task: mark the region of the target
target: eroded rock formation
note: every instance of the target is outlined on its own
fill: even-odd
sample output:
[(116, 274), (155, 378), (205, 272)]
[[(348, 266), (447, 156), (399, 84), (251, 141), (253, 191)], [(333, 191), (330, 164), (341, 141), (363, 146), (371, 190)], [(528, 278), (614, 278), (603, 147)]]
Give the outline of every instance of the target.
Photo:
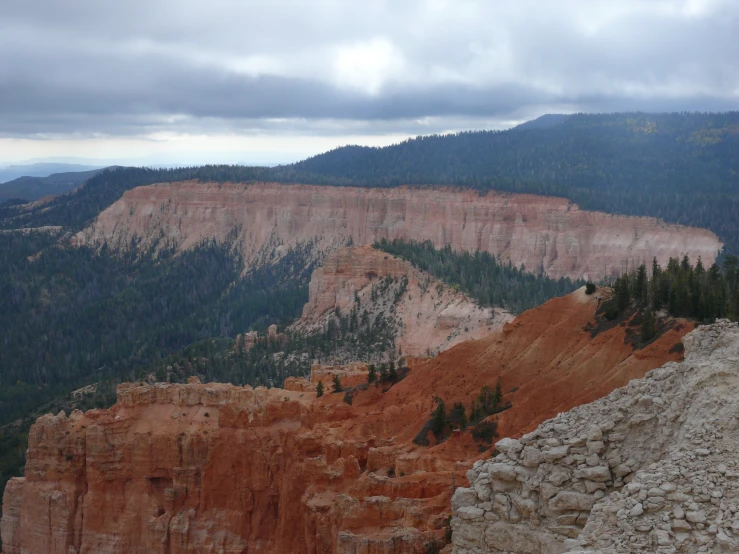
[(666, 224), (654, 218), (616, 216), (583, 210), (561, 198), (429, 188), (395, 188), (379, 189), (269, 184), (221, 184), (186, 182), (141, 187), (125, 192), (123, 197), (100, 214), (92, 226), (76, 235), (74, 243), (127, 247), (134, 235), (147, 243), (163, 239), (182, 248), (192, 247), (207, 237), (223, 241), (235, 230), (246, 261), (252, 264), (297, 244), (312, 242), (318, 253), (325, 253), (348, 244), (367, 245), (383, 238), (430, 240), (438, 247), (449, 245), (458, 250), (485, 251), (533, 271), (543, 268), (551, 277), (583, 277), (593, 280), (620, 275), (623, 269), (643, 263), (650, 264), (654, 256), (664, 266), (669, 258), (689, 254), (692, 259), (702, 256), (704, 264), (711, 264), (722, 244), (711, 231)]
[[(315, 392), (244, 388), (221, 384), (121, 385), (118, 402), (112, 409), (44, 416), (31, 428), (25, 478), (11, 479), (4, 493), (1, 530), (5, 554), (207, 553), (262, 553), (419, 554), (444, 536), (453, 487), (466, 485), (465, 473), (482, 454), (469, 432), (457, 432), (440, 444), (422, 448), (411, 441), (428, 420), (435, 395), (468, 404), (484, 384), (493, 385), (499, 375), (512, 408), (494, 416), (503, 435), (515, 436), (587, 398), (603, 396), (627, 380), (680, 355), (669, 351), (688, 327), (672, 329), (644, 350), (636, 351), (624, 341), (624, 329), (618, 326), (593, 337), (583, 327), (592, 320), (596, 300), (579, 292), (520, 315), (513, 324), (487, 338), (459, 344), (431, 360), (412, 363), (409, 375), (397, 384), (356, 390), (350, 406), (341, 393), (316, 398)], [(541, 400), (547, 388), (553, 401)], [(594, 362), (592, 348), (603, 353)]]
[(476, 463), (468, 475), (471, 487), (457, 489), (453, 498), (454, 553), (461, 554), (504, 552), (539, 554), (568, 552), (613, 554), (640, 552), (739, 552), (739, 424), (739, 325), (723, 321), (699, 328), (683, 338), (687, 356), (682, 363), (671, 362), (599, 400), (559, 415), (518, 440), (504, 439), (497, 443), (497, 457)]
[(303, 316), (292, 328), (304, 331), (322, 329), (335, 310), (347, 316), (355, 307), (362, 318), (390, 317), (396, 326), (396, 351), (404, 355), (423, 356), (434, 354), (466, 340), (480, 338), (500, 328), (514, 318), (508, 311), (497, 308), (483, 308), (465, 294), (459, 292), (418, 270), (410, 263), (368, 246), (342, 248), (327, 256), (322, 266), (314, 271), (309, 287), (309, 299), (303, 309)]
[(445, 503), (433, 498), (447, 495), (453, 462), (439, 460), (436, 473), (394, 481), (381, 473), (405, 450), (371, 433), (351, 436), (342, 432), (341, 423), (355, 414), (339, 397), (314, 404), (315, 394), (235, 387), (230, 385), (193, 383), (187, 385), (121, 386), (114, 409), (42, 416), (32, 428), (25, 479), (12, 479), (6, 490), (2, 528), (5, 553), (152, 553), (332, 552), (351, 553), (359, 551), (417, 553), (441, 533)]

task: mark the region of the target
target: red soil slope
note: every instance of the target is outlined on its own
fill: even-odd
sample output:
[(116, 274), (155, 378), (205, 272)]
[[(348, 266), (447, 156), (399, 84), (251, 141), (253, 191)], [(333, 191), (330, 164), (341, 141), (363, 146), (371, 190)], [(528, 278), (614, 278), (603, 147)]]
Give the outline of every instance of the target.
[(593, 337), (584, 328), (592, 319), (598, 300), (579, 291), (525, 313), (499, 333), (459, 345), (430, 360), (413, 362), (409, 376), (385, 392), (373, 386), (356, 393), (351, 406), (343, 402), (343, 394), (328, 394), (318, 400), (312, 392), (241, 388), (228, 385), (171, 385), (121, 386), (118, 404), (111, 409), (40, 418), (30, 433), (26, 478), (10, 480), (3, 499), (2, 535), (5, 553), (187, 553), (224, 552), (380, 554), (424, 553), (429, 541), (442, 539), (452, 488), (465, 484), (465, 470), (480, 454), (469, 433), (456, 432), (447, 441), (427, 449), (411, 442), (428, 419), (434, 396), (442, 396), (448, 404), (462, 400), (467, 406), (483, 385), (494, 385), (499, 375), (510, 409), (498, 415), (500, 436), (522, 434), (552, 415), (603, 395), (652, 369), (680, 356), (673, 347), (691, 326), (670, 330), (652, 344), (636, 353), (625, 340), (625, 329), (618, 326)]

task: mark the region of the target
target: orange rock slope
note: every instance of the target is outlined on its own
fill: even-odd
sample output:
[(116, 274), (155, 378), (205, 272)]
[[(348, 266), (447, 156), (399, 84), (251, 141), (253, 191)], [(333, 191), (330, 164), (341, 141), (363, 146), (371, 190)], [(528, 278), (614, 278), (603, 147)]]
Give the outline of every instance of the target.
[(701, 256), (705, 265), (713, 262), (722, 243), (708, 230), (670, 225), (653, 218), (616, 216), (584, 211), (562, 198), (430, 188), (386, 188), (380, 189), (273, 184), (221, 184), (188, 182), (140, 187), (126, 192), (123, 197), (101, 213), (91, 227), (74, 236), (74, 244), (107, 244), (126, 247), (134, 234), (147, 242), (163, 239), (182, 248), (192, 247), (205, 238), (224, 240), (236, 228), (246, 262), (256, 263), (295, 244), (312, 241), (319, 251), (327, 252), (346, 245), (350, 239), (357, 245), (371, 244), (382, 238), (430, 240), (438, 247), (449, 245), (458, 250), (488, 251), (504, 260), (535, 271), (542, 267), (551, 277), (581, 277), (597, 281), (608, 276), (619, 276), (626, 267), (651, 262), (654, 257), (664, 266), (669, 258), (688, 254), (694, 259)]
[(442, 539), (452, 490), (465, 483), (465, 471), (481, 454), (468, 433), (455, 432), (447, 441), (427, 449), (411, 442), (428, 419), (434, 396), (469, 403), (483, 384), (494, 385), (500, 375), (510, 409), (497, 415), (501, 435), (519, 435), (556, 413), (604, 395), (630, 379), (681, 355), (673, 347), (690, 326), (679, 325), (639, 352), (624, 341), (625, 329), (619, 326), (592, 337), (584, 328), (592, 319), (598, 301), (581, 290), (523, 314), (503, 330), (479, 340), (462, 343), (432, 359), (413, 363), (408, 377), (386, 391), (375, 386), (355, 393), (352, 406), (343, 401), (344, 394), (327, 394), (318, 400), (312, 392), (244, 388), (218, 384), (120, 386), (118, 403), (112, 409), (41, 417), (30, 432), (26, 477), (10, 480), (3, 498), (2, 536), (5, 554), (32, 553), (327, 553), (423, 553), (431, 541)]

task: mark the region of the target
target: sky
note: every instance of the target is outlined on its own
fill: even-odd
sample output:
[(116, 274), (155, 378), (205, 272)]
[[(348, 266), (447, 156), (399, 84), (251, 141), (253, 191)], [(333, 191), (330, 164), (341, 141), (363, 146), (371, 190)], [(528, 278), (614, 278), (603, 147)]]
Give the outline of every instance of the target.
[(475, 129), (504, 129), (546, 113), (637, 111), (722, 111), (739, 109), (739, 0), (292, 0), (125, 0), (1, 0), (0, 5), (0, 165), (30, 160), (119, 163), (142, 165), (220, 163), (278, 164), (292, 162), (345, 144), (388, 145), (417, 135)]

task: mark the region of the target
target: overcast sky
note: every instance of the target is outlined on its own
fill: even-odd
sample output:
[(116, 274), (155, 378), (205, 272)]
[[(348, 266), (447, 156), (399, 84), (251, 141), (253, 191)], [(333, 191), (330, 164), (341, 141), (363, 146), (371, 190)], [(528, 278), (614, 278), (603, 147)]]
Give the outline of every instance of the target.
[(78, 158), (137, 163), (288, 162), (347, 143), (384, 145), (415, 135), (469, 129), (504, 128), (545, 113), (622, 111), (739, 110), (739, 0), (292, 0), (125, 0), (0, 0), (0, 164), (35, 158)]

